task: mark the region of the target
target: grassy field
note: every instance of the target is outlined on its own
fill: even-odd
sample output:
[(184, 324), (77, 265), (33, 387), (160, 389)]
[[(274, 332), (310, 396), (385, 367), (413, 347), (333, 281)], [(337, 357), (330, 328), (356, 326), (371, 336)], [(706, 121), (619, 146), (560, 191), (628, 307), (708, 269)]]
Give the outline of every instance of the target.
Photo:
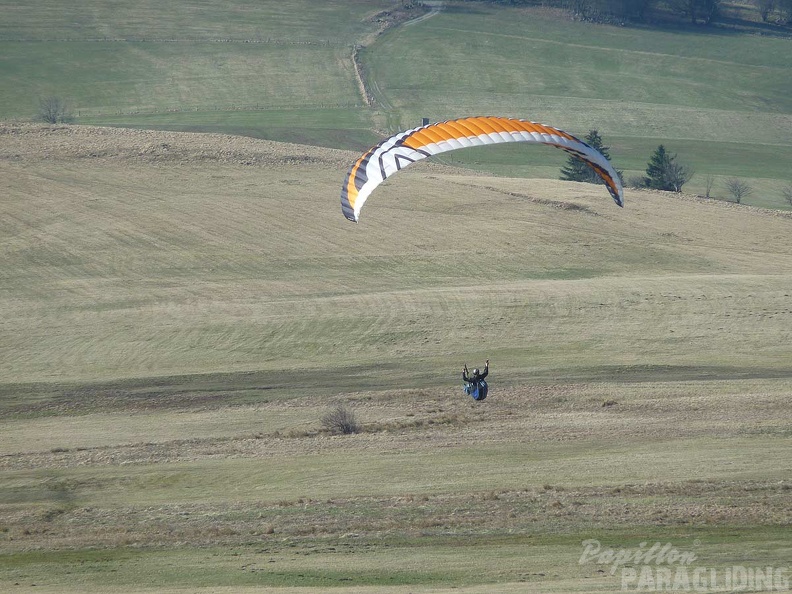
[[(689, 570), (703, 569), (710, 582), (691, 584), (687, 591), (784, 590), (786, 573), (767, 587), (723, 581), (737, 566), (758, 572), (790, 566), (792, 512), (792, 215), (780, 192), (792, 182), (790, 39), (725, 29), (651, 29), (584, 24), (542, 9), (447, 1), (427, 18), (393, 0), (158, 2), (14, 2), (0, 0), (0, 452), (0, 592), (361, 594), (637, 591), (629, 571), (685, 569), (670, 561), (626, 564), (583, 556), (586, 540), (630, 553), (659, 542), (696, 557)], [(556, 182), (563, 153), (517, 146), (455, 153), (408, 169), (379, 187), (356, 226), (341, 217), (340, 183), (358, 152), (396, 129), (475, 113), (527, 117), (582, 134), (597, 127), (626, 176), (639, 172), (660, 142), (697, 171), (686, 195), (627, 190), (625, 209), (617, 209), (602, 186)], [(39, 96), (65, 96), (81, 123), (115, 127), (30, 125)], [(492, 359), (490, 398), (476, 404), (461, 392), (461, 365), (479, 366)], [(738, 175), (755, 188), (746, 206), (700, 198), (706, 174), (715, 176), (714, 197), (725, 198), (724, 180)], [(358, 416), (360, 433), (345, 436), (328, 433), (321, 418), (339, 402)], [(355, 55), (367, 87), (359, 88)]]
[[(629, 177), (644, 170), (650, 154), (661, 142), (696, 172), (686, 190), (703, 195), (708, 174), (714, 176), (713, 195), (727, 200), (726, 180), (738, 176), (755, 188), (746, 203), (789, 210), (781, 191), (792, 182), (787, 165), (792, 159), (792, 75), (787, 58), (792, 40), (779, 29), (776, 35), (759, 35), (743, 29), (619, 27), (576, 22), (561, 14), (535, 7), (517, 8), (470, 2), (446, 2), (432, 18), (378, 32), (413, 15), (391, 16), (405, 3), (390, 1), (337, 0), (319, 3), (296, 0), (260, 3), (241, 0), (221, 5), (179, 1), (164, 3), (144, 2), (121, 7), (104, 0), (84, 2), (79, 14), (56, 0), (5, 3), (0, 32), (0, 74), (6, 83), (0, 90), (0, 118), (30, 118), (36, 113), (38, 97), (55, 94), (67, 98), (81, 123), (190, 131), (219, 132), (362, 151), (387, 133), (420, 124), (422, 117), (441, 120), (476, 114), (508, 115), (542, 121), (581, 135), (596, 127), (602, 134), (617, 167)], [(556, 152), (506, 149), (453, 154), (445, 162), (508, 176), (556, 178), (564, 159)], [(359, 46), (363, 77), (376, 102), (369, 106), (357, 83), (353, 53)]]
[(340, 144), (364, 148), (375, 140), (371, 115), (361, 108), (364, 104), (357, 86), (352, 61), (353, 40), (362, 40), (377, 27), (369, 18), (393, 2), (368, 0), (261, 2), (243, 1), (220, 5), (209, 2), (146, 2), (123, 6), (102, 0), (83, 3), (78, 15), (71, 6), (55, 0), (37, 0), (25, 3), (3, 2), (4, 19), (0, 26), (0, 71), (5, 82), (0, 93), (0, 118), (28, 118), (36, 113), (38, 98), (55, 94), (66, 99), (80, 122), (197, 130), (210, 129), (328, 145)]
[[(728, 197), (721, 184), (726, 177), (747, 177), (759, 190), (754, 198), (764, 205), (790, 207), (781, 200), (778, 183), (789, 185), (790, 133), (792, 129), (792, 78), (786, 56), (792, 40), (731, 33), (727, 30), (675, 29), (669, 30), (593, 25), (535, 9), (497, 9), (475, 5), (461, 5), (417, 25), (394, 29), (363, 55), (374, 79), (380, 81), (381, 100), (398, 114), (400, 126), (407, 127), (425, 117), (435, 121), (452, 118), (458, 113), (482, 113), (524, 117), (554, 124), (578, 135), (597, 128), (610, 148), (614, 162), (629, 176), (644, 171), (649, 154), (662, 143), (698, 173), (687, 190), (702, 193), (706, 174), (716, 175), (716, 196)], [(520, 160), (513, 150), (505, 155), (457, 153), (448, 162), (475, 166), (508, 175), (531, 175), (528, 170), (539, 165), (544, 176), (553, 177), (563, 161), (558, 155), (537, 152)]]
[[(628, 190), (626, 208), (618, 209), (601, 186), (480, 175), (438, 164), (420, 163), (382, 186), (355, 226), (341, 217), (337, 191), (354, 153), (227, 136), (109, 129), (7, 125), (0, 130), (0, 176), (3, 184), (0, 312), (0, 589), (23, 592), (381, 592), (622, 592), (621, 568), (580, 557), (589, 538), (616, 549), (670, 542), (709, 571), (787, 566), (790, 552), (790, 451), (792, 218), (783, 213), (677, 195)], [(477, 366), (491, 357), (491, 398), (477, 405), (462, 394), (458, 377), (462, 362)], [(327, 434), (320, 419), (338, 401), (356, 413), (363, 431), (350, 437)]]

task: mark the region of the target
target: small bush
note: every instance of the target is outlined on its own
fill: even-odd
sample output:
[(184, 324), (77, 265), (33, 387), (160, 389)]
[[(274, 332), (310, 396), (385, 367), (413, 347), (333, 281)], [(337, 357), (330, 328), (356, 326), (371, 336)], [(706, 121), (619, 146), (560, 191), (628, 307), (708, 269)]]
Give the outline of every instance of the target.
[(39, 103), (38, 119), (51, 124), (66, 123), (74, 122), (74, 118), (67, 104), (62, 98), (55, 96), (40, 98)]
[(360, 432), (360, 426), (353, 411), (342, 404), (338, 404), (326, 414), (324, 416), (321, 421), (322, 427), (327, 431), (334, 434), (354, 434)]

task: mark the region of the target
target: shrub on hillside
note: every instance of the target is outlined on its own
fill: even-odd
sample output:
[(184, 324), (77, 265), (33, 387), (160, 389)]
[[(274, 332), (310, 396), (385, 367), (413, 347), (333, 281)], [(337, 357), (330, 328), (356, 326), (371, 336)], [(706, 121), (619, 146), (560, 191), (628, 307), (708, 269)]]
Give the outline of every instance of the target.
[(360, 426), (353, 411), (342, 404), (338, 404), (324, 415), (321, 421), (322, 427), (327, 431), (334, 434), (354, 434), (360, 432)]

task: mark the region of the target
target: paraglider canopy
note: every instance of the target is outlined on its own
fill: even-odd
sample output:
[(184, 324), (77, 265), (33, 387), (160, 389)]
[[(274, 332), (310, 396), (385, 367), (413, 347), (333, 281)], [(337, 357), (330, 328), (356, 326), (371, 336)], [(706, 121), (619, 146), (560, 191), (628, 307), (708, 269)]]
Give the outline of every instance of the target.
[(430, 156), (453, 150), (512, 142), (522, 142), (549, 145), (559, 148), (582, 160), (592, 168), (604, 182), (609, 192), (618, 206), (623, 206), (623, 189), (619, 176), (606, 157), (598, 151), (574, 136), (555, 128), (526, 120), (487, 116), (465, 118), (422, 126), (396, 134), (384, 140), (360, 156), (351, 167), (342, 186), (341, 197), (342, 212), (347, 219), (357, 222), (364, 203), (375, 188), (391, 175), (415, 162)]

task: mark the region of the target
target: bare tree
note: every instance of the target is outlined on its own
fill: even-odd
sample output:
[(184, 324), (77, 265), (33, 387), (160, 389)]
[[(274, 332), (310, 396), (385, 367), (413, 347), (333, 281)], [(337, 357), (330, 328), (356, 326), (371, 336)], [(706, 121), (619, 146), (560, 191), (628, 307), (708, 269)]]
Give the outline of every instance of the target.
[(705, 177), (705, 197), (710, 199), (712, 189), (714, 185), (715, 177), (711, 174), (707, 174)]
[(717, 19), (720, 9), (721, 0), (669, 0), (668, 4), (673, 11), (690, 19), (691, 24), (695, 24), (700, 21), (707, 25), (711, 24)]
[(753, 0), (753, 3), (756, 7), (761, 17), (763, 22), (768, 22), (770, 13), (775, 9), (775, 0)]
[(792, 205), (792, 186), (785, 186), (787, 187), (782, 188), (781, 192), (784, 199), (791, 207)]
[(625, 181), (625, 185), (629, 188), (635, 189), (646, 188), (646, 180), (643, 176), (639, 175), (633, 175), (628, 177)]
[(789, 23), (792, 19), (792, 0), (778, 0), (779, 20), (781, 24)]
[(353, 411), (340, 403), (325, 414), (321, 420), (322, 427), (329, 432), (337, 434), (352, 434), (360, 432), (360, 426)]
[(688, 182), (693, 176), (693, 171), (688, 167), (672, 160), (669, 164), (665, 173), (665, 177), (668, 186), (672, 188), (674, 192), (681, 192), (682, 186)]
[(66, 103), (61, 97), (55, 96), (49, 96), (39, 100), (39, 110), (38, 115), (39, 119), (52, 124), (65, 123), (73, 121), (73, 117)]
[(732, 178), (727, 180), (726, 185), (729, 192), (732, 196), (737, 204), (741, 203), (743, 199), (752, 194), (753, 191), (750, 185), (745, 181), (738, 178)]

